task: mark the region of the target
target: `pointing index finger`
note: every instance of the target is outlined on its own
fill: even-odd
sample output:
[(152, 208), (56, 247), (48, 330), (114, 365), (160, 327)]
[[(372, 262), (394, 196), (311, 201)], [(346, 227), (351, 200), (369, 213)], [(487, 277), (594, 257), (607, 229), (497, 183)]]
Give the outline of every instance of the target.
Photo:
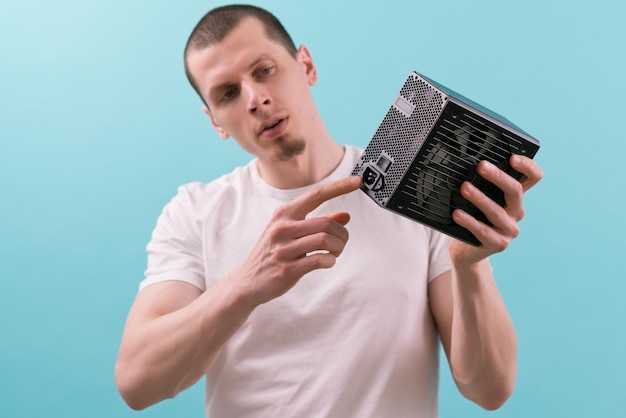
[(308, 191), (288, 204), (288, 208), (285, 213), (295, 219), (304, 219), (312, 211), (318, 207), (324, 202), (339, 196), (349, 193), (358, 189), (361, 185), (361, 178), (357, 176), (352, 176), (318, 186)]

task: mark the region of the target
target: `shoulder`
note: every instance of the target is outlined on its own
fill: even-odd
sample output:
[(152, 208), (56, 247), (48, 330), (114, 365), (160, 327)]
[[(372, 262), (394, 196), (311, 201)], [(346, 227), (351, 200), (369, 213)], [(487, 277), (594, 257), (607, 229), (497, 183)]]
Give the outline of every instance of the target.
[(218, 203), (231, 196), (243, 193), (251, 187), (252, 180), (251, 177), (252, 163), (242, 167), (238, 167), (233, 171), (207, 183), (199, 182), (191, 182), (178, 187), (176, 198), (183, 199), (193, 206)]
[(176, 193), (165, 206), (160, 218), (173, 220), (177, 223), (184, 222), (190, 226), (204, 224), (213, 219), (220, 218), (229, 219), (232, 212), (238, 207), (245, 204), (243, 200), (250, 195), (249, 191), (251, 187), (252, 162), (245, 166), (237, 168), (231, 172), (207, 183), (199, 182), (191, 182), (179, 186)]

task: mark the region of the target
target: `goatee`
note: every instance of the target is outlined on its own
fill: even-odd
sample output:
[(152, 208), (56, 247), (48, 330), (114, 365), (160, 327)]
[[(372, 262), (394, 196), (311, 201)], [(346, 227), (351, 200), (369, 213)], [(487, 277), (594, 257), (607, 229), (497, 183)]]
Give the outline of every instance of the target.
[(273, 159), (275, 161), (287, 161), (294, 157), (303, 153), (306, 147), (306, 141), (302, 138), (293, 139), (289, 140), (283, 137), (278, 137), (277, 141), (279, 148), (279, 150)]

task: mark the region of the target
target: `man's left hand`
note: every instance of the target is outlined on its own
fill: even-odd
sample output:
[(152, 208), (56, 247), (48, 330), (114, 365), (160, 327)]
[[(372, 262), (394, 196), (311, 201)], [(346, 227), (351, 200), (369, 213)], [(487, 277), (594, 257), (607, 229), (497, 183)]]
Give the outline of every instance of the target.
[(475, 205), (487, 218), (493, 225), (488, 225), (459, 209), (454, 211), (453, 218), (456, 223), (472, 232), (482, 244), (478, 248), (457, 240), (452, 240), (450, 246), (450, 254), (452, 261), (455, 265), (472, 264), (476, 263), (495, 253), (505, 250), (513, 239), (519, 235), (520, 231), (518, 224), (525, 215), (523, 200), (524, 193), (540, 181), (543, 176), (543, 171), (534, 160), (524, 156), (514, 155), (510, 159), (510, 166), (523, 175), (520, 181), (517, 180), (487, 161), (481, 161), (478, 167), (478, 174), (495, 185), (504, 192), (505, 203), (504, 207), (493, 201), (469, 182), (465, 182), (461, 187), (462, 196)]

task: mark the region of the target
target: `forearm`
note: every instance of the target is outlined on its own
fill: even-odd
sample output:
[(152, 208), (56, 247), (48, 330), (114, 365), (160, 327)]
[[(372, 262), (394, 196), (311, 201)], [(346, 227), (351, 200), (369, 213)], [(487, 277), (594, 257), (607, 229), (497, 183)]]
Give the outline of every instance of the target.
[(488, 409), (498, 408), (511, 395), (515, 383), (516, 373), (517, 341), (513, 325), (497, 287), (487, 259), (471, 266), (455, 267), (452, 271), (452, 280), (453, 312), (450, 361), (455, 380), (464, 395)]
[(131, 313), (123, 338), (116, 368), (116, 379), (120, 392), (128, 404), (135, 409), (142, 409), (164, 399), (171, 398), (196, 382), (205, 374), (227, 341), (246, 320), (253, 308), (243, 301), (228, 281), (224, 280), (211, 288), (185, 306), (169, 313), (145, 321), (134, 321)]

